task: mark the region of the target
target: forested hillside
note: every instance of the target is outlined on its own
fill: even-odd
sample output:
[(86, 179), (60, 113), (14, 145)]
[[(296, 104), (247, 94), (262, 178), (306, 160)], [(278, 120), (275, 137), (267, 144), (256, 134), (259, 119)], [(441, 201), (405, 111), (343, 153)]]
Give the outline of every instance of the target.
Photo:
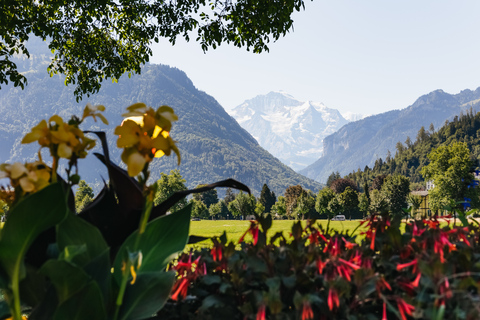
[(320, 159), (300, 172), (306, 176), (321, 182), (325, 182), (332, 171), (339, 171), (342, 176), (358, 168), (363, 168), (367, 165), (372, 167), (377, 159), (387, 157), (388, 150), (393, 151), (398, 141), (406, 141), (407, 137), (414, 139), (420, 127), (428, 127), (432, 123), (437, 128), (443, 126), (446, 120), (451, 120), (462, 111), (464, 112), (472, 107), (476, 110), (480, 110), (480, 87), (474, 91), (470, 90), (464, 90), (457, 94), (450, 94), (440, 90), (434, 91), (419, 98), (410, 107), (400, 110), (395, 110), (376, 115), (357, 121), (349, 123), (333, 134), (324, 139), (324, 154)]
[(388, 154), (386, 159), (378, 158), (372, 168), (365, 166), (363, 170), (359, 169), (347, 175), (346, 177), (355, 181), (359, 187), (363, 187), (366, 181), (372, 181), (375, 177), (383, 174), (387, 175), (392, 174), (400, 174), (409, 178), (415, 188), (419, 188), (424, 185), (424, 180), (421, 174), (421, 168), (429, 163), (428, 155), (433, 148), (437, 148), (442, 145), (447, 145), (454, 141), (465, 142), (468, 146), (473, 160), (480, 160), (480, 112), (475, 114), (471, 108), (469, 111), (454, 118), (452, 122), (446, 121), (445, 125), (436, 131), (432, 124), (428, 129), (421, 127), (416, 136), (415, 141), (408, 139), (405, 143), (397, 142), (396, 147), (395, 154)]
[[(234, 119), (227, 114), (214, 98), (196, 89), (188, 77), (181, 70), (161, 65), (147, 65), (140, 75), (122, 79), (117, 83), (105, 83), (99, 93), (76, 104), (72, 89), (65, 87), (60, 76), (49, 77), (43, 65), (40, 69), (41, 57), (35, 56), (36, 60), (19, 62), (29, 75), (29, 85), (23, 90), (9, 86), (2, 86), (0, 93), (0, 163), (35, 159), (38, 145), (23, 145), (19, 142), (25, 134), (42, 119), (47, 119), (55, 113), (68, 120), (72, 114), (81, 115), (86, 102), (105, 105), (106, 109), (105, 115), (110, 123), (109, 127), (89, 120), (82, 129), (106, 131), (113, 158), (116, 162), (120, 163), (120, 153), (116, 146), (116, 138), (113, 134), (114, 128), (121, 123), (125, 108), (135, 102), (143, 102), (154, 107), (165, 104), (173, 107), (180, 120), (174, 124), (172, 135), (181, 151), (182, 163), (179, 168), (189, 187), (194, 187), (202, 183), (208, 183), (228, 178), (234, 178), (246, 184), (258, 194), (265, 182), (278, 194), (282, 194), (289, 185), (300, 185), (313, 191), (319, 190), (320, 184), (296, 173), (259, 146), (255, 139), (237, 124)], [(107, 175), (103, 165), (90, 155), (85, 161), (81, 161), (81, 177), (91, 184), (98, 186)], [(177, 167), (177, 159), (175, 155), (156, 160), (150, 165), (153, 179), (159, 178), (161, 172), (168, 172)], [(48, 155), (44, 153), (44, 158), (48, 160)]]

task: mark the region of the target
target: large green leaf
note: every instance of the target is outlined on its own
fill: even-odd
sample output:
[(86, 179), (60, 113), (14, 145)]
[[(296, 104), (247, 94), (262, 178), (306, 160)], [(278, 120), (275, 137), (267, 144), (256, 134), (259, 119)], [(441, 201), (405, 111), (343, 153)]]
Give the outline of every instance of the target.
[(111, 268), (111, 264), (109, 255), (110, 251), (100, 231), (94, 226), (77, 216), (71, 215), (58, 226), (57, 233), (57, 240), (60, 250), (64, 253), (71, 248), (85, 248), (82, 252), (72, 257), (71, 261), (76, 264), (83, 267), (83, 269), (100, 287), (103, 296), (106, 300), (110, 291)]
[(133, 285), (128, 285), (125, 294), (120, 314), (120, 320), (126, 320), (143, 319), (148, 318), (153, 314), (157, 312), (161, 309), (168, 298), (175, 279), (175, 272), (154, 272), (140, 274)]
[(84, 266), (84, 271), (95, 281), (96, 281), (100, 288), (104, 298), (107, 302), (111, 289), (111, 271), (110, 250), (108, 249), (101, 254), (95, 258), (91, 260), (88, 264)]
[[(155, 272), (163, 270), (166, 266), (173, 258), (175, 254), (184, 249), (188, 239), (190, 219), (191, 205), (175, 213), (154, 220), (148, 223), (144, 233), (141, 236), (138, 242), (138, 246), (136, 251), (141, 252), (143, 257), (141, 266), (136, 273), (149, 272)], [(116, 257), (114, 264), (114, 276), (118, 283), (121, 283), (122, 272), (121, 271), (123, 259), (128, 256), (128, 252), (134, 251), (138, 230), (125, 241)]]
[(7, 273), (11, 278), (19, 269), (23, 271), (20, 278), (24, 276), (23, 260), (25, 254), (28, 249), (37, 236), (44, 231), (62, 221), (68, 211), (65, 202), (65, 193), (62, 187), (59, 183), (55, 183), (34, 194), (30, 195), (20, 202), (10, 211), (9, 216), (2, 230), (0, 242), (0, 262)]
[(108, 247), (102, 235), (98, 229), (84, 220), (74, 215), (70, 215), (62, 221), (57, 230), (57, 241), (60, 252), (64, 252), (66, 247), (73, 246), (85, 246), (83, 253), (77, 254), (72, 261), (81, 266), (88, 264), (93, 259), (103, 254), (108, 248)]
[(103, 320), (107, 319), (106, 313), (102, 297), (102, 295), (98, 286), (95, 282), (91, 281), (79, 291), (62, 304), (60, 304), (55, 313), (53, 320), (63, 320), (67, 319), (72, 320)]
[(39, 271), (47, 276), (55, 287), (57, 294), (59, 303), (62, 303), (70, 298), (84, 287), (90, 282), (90, 277), (79, 267), (71, 263), (64, 260), (48, 260)]

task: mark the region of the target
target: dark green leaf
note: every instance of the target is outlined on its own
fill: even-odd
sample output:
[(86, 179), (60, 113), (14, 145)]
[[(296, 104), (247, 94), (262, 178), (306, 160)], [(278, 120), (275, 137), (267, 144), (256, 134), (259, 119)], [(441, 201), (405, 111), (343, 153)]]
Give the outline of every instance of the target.
[(67, 208), (65, 204), (65, 194), (63, 188), (59, 183), (55, 183), (28, 197), (18, 203), (9, 213), (9, 218), (6, 222), (2, 230), (0, 244), (0, 261), (5, 271), (11, 276), (19, 268), (23, 268), (23, 258), (26, 252), (32, 243), (39, 234), (58, 223), (64, 218), (67, 213)]
[(161, 309), (168, 298), (175, 279), (175, 272), (151, 272), (149, 273), (143, 273), (138, 275), (136, 280), (133, 285), (128, 284), (125, 294), (120, 313), (119, 319), (124, 320), (144, 319), (149, 317)]
[(56, 289), (59, 302), (62, 303), (70, 298), (90, 282), (90, 277), (79, 267), (69, 262), (62, 260), (48, 260), (39, 271), (48, 277)]
[(100, 290), (95, 282), (90, 282), (88, 284), (62, 304), (60, 304), (55, 313), (53, 320), (63, 320), (67, 319), (72, 320), (103, 320), (107, 319), (105, 308)]
[[(184, 248), (187, 242), (189, 230), (191, 205), (189, 205), (175, 213), (154, 220), (148, 223), (144, 233), (142, 234), (138, 243), (138, 251), (142, 253), (143, 258), (142, 263), (136, 273), (149, 272), (155, 272), (163, 270), (175, 255)], [(128, 256), (128, 252), (134, 250), (137, 239), (138, 229), (124, 242), (117, 255), (114, 264), (114, 277), (120, 284), (121, 276), (122, 261)]]
[(72, 247), (84, 246), (85, 251), (76, 255), (72, 261), (81, 266), (83, 266), (98, 256), (102, 255), (108, 248), (108, 247), (99, 230), (84, 220), (74, 215), (70, 215), (58, 226), (57, 235), (57, 240), (60, 252), (64, 252), (66, 248)]

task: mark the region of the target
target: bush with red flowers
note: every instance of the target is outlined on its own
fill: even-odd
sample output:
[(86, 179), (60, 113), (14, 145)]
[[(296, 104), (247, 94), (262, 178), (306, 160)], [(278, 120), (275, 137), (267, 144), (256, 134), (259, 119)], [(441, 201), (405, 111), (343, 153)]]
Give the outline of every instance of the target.
[(280, 233), (273, 235), (268, 234), (272, 221), (271, 217), (261, 218), (251, 224), (247, 232), (254, 237), (253, 243), (241, 243), (241, 249), (237, 249), (234, 243), (228, 242), (225, 234), (213, 240), (213, 247), (183, 254), (170, 268), (177, 270), (177, 278), (170, 300), (156, 317), (163, 319), (384, 319), (480, 319), (480, 297), (478, 293), (480, 277), (480, 254), (479, 243), (480, 229), (478, 225), (458, 226), (449, 223), (442, 227), (437, 219), (407, 222), (403, 234), (400, 230), (401, 220), (387, 216), (374, 216), (362, 223), (368, 227), (361, 235), (361, 240), (348, 231), (326, 230), (311, 220), (304, 229), (299, 221), (294, 223), (289, 237), (285, 237)]

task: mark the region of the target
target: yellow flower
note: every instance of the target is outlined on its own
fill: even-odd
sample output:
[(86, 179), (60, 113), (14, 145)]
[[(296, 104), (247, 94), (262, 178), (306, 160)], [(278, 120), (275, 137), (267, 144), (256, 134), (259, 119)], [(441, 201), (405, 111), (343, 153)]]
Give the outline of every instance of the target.
[(20, 187), (24, 193), (32, 193), (40, 190), (49, 184), (50, 178), (50, 170), (44, 163), (37, 161), (37, 162), (24, 164), (17, 162), (11, 165), (3, 163), (5, 164), (0, 165), (0, 178), (10, 178), (11, 184), (14, 188)]
[(107, 120), (103, 115), (104, 114), (98, 113), (105, 111), (105, 107), (103, 105), (99, 105), (93, 106), (89, 103), (88, 102), (84, 110), (83, 116), (81, 120), (82, 121), (87, 117), (89, 116), (93, 117), (93, 118), (96, 123), (96, 117), (98, 116), (103, 123), (107, 125), (108, 125), (108, 121)]
[(87, 154), (86, 150), (92, 149), (95, 145), (95, 141), (84, 136), (84, 133), (74, 124), (65, 123), (61, 117), (57, 115), (55, 115), (50, 118), (48, 124), (44, 119), (36, 126), (23, 138), (22, 143), (30, 143), (36, 141), (40, 144), (41, 148), (45, 147), (49, 148), (52, 156), (55, 157), (71, 159), (73, 154), (78, 158), (85, 158)]
[[(177, 154), (179, 164), (180, 162), (180, 153), (169, 133), (171, 126), (171, 122), (179, 119), (174, 113), (172, 108), (165, 106), (161, 107), (156, 111), (142, 103), (137, 103), (127, 108), (129, 112), (123, 115), (127, 117), (120, 126), (116, 127), (114, 134), (119, 136), (117, 142), (117, 146), (124, 149), (122, 156), (122, 161), (126, 163), (128, 168), (127, 170), (130, 176), (136, 176), (142, 171), (146, 163), (150, 162), (155, 157), (160, 157), (164, 155), (170, 155), (172, 150)], [(168, 130), (158, 124), (162, 124), (169, 128)]]
[(38, 125), (33, 128), (32, 128), (31, 132), (25, 135), (21, 142), (23, 144), (27, 144), (36, 141), (38, 141), (39, 144), (44, 147), (48, 146), (50, 143), (50, 131), (47, 122), (43, 119)]
[(132, 119), (125, 119), (121, 125), (116, 127), (114, 133), (115, 135), (119, 135), (117, 142), (117, 147), (122, 148), (128, 147), (132, 146), (136, 144), (140, 141), (140, 137), (144, 134), (142, 129), (140, 125)]

